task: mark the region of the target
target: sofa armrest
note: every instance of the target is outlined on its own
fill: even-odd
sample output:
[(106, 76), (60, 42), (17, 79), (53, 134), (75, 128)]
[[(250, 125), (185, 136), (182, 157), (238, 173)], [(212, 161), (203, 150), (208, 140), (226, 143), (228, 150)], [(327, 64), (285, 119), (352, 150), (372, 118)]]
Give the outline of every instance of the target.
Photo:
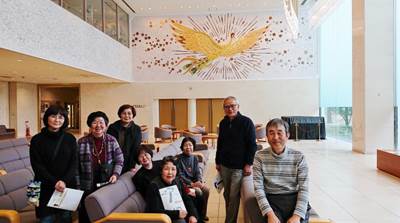
[(201, 153), (193, 152), (192, 154), (197, 157), (199, 163), (200, 162), (204, 162), (205, 160), (204, 155)]
[(150, 222), (167, 223), (171, 223), (171, 219), (166, 214), (146, 213), (113, 213), (97, 221), (94, 222), (96, 223), (111, 222), (120, 222), (124, 221), (131, 222), (139, 222), (137, 223), (144, 222)]
[(14, 223), (20, 223), (20, 217), (17, 211), (13, 210), (0, 210), (0, 222), (2, 222), (1, 218), (2, 219), (6, 219), (7, 222)]

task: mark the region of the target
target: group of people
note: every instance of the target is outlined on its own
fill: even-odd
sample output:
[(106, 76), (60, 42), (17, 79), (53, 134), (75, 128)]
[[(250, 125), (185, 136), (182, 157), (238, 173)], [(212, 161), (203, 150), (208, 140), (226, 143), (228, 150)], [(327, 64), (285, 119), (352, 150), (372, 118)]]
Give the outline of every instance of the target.
[[(123, 104), (118, 111), (119, 120), (108, 126), (109, 119), (105, 113), (100, 111), (91, 113), (87, 119), (89, 134), (76, 141), (76, 138), (65, 130), (68, 125), (68, 115), (65, 109), (54, 104), (46, 110), (43, 119), (45, 126), (31, 141), (30, 151), (31, 163), (35, 176), (35, 180), (41, 182), (41, 192), (39, 205), (36, 209), (36, 215), (40, 222), (72, 222), (71, 212), (47, 207), (48, 202), (54, 190), (62, 192), (66, 187), (78, 188), (84, 191), (79, 211), (79, 222), (90, 222), (83, 202), (86, 197), (103, 185), (116, 182), (119, 176), (128, 171), (134, 172), (133, 183), (146, 201), (146, 212), (165, 213), (175, 222), (186, 222), (193, 223), (207, 221), (207, 207), (209, 191), (203, 180), (199, 170), (197, 157), (192, 154), (196, 145), (195, 140), (189, 137), (184, 138), (181, 144), (182, 154), (175, 157), (165, 157), (160, 161), (152, 161), (153, 151), (141, 144), (141, 131), (139, 126), (134, 123), (133, 119), (136, 115), (135, 107)], [(262, 214), (268, 223), (303, 223), (308, 222), (309, 210), (308, 199), (308, 168), (303, 154), (286, 146), (289, 135), (289, 125), (281, 119), (273, 119), (267, 123), (267, 137), (270, 147), (256, 152), (255, 128), (252, 120), (240, 113), (238, 100), (232, 96), (224, 99), (223, 106), (225, 116), (219, 125), (219, 134), (215, 161), (217, 170), (223, 180), (226, 211), (225, 223), (237, 222), (240, 199), (241, 184), (243, 177), (253, 174), (253, 179), (256, 198)], [(176, 185), (187, 210), (166, 210), (163, 205), (159, 189)]]
[(65, 131), (68, 125), (68, 113), (63, 107), (56, 105), (52, 105), (46, 110), (43, 118), (44, 128), (30, 140), (30, 156), (32, 168), (34, 172), (34, 180), (41, 182), (39, 205), (36, 209), (36, 217), (42, 222), (72, 222), (72, 217), (71, 212), (53, 208), (46, 206), (49, 200), (55, 190), (63, 192), (66, 187), (71, 188), (78, 188), (84, 191), (79, 210), (79, 222), (90, 222), (85, 207), (84, 200), (88, 195), (104, 185), (110, 183), (115, 183), (120, 175), (128, 171), (135, 171), (137, 160), (137, 150), (141, 142), (141, 131), (139, 126), (134, 123), (133, 119), (136, 114), (135, 108), (130, 105), (122, 105), (118, 111), (119, 120), (115, 122), (108, 127), (109, 120), (106, 114), (100, 111), (92, 112), (87, 118), (87, 124), (89, 128), (89, 133), (77, 141), (73, 135)]

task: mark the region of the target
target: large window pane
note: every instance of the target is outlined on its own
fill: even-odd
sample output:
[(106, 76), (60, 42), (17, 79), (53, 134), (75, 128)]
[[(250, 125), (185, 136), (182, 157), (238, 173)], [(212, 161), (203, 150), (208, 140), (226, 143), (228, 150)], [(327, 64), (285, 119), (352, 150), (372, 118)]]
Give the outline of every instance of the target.
[(118, 40), (123, 44), (129, 47), (128, 43), (129, 41), (129, 18), (128, 14), (119, 7), (118, 8)]
[(102, 9), (102, 0), (87, 0), (86, 21), (94, 26), (100, 30), (103, 30), (103, 26), (102, 17), (103, 16)]
[(321, 62), (320, 66), (321, 80), (320, 90), (321, 96), (321, 115), (325, 116), (326, 124), (326, 133), (328, 138), (334, 138), (352, 142), (352, 1), (343, 1), (327, 19), (320, 25), (320, 54)]
[(62, 5), (65, 9), (78, 16), (81, 18), (83, 18), (83, 4), (84, 0), (63, 0), (63, 5)]
[(112, 37), (112, 38), (117, 39), (117, 5), (111, 0), (106, 0), (104, 1), (105, 17), (105, 33)]

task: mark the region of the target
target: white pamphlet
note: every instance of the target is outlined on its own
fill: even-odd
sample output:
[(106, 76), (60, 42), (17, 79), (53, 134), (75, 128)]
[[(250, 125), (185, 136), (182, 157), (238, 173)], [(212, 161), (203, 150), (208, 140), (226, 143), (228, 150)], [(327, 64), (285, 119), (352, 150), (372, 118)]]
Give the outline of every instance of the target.
[(186, 211), (186, 209), (182, 198), (176, 185), (171, 186), (160, 189), (159, 190), (160, 194), (163, 204), (165, 210), (182, 210)]
[(54, 192), (47, 205), (49, 207), (50, 207), (67, 210), (71, 211), (75, 211), (77, 208), (80, 202), (81, 198), (83, 194), (83, 191), (69, 188), (65, 188), (63, 193), (56, 190)]

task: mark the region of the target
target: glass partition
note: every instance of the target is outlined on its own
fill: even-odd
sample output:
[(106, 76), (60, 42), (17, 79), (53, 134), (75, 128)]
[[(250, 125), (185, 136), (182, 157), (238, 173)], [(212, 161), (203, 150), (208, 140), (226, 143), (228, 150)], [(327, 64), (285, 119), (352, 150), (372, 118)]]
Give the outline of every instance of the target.
[(118, 17), (118, 41), (127, 46), (128, 46), (129, 42), (129, 17), (127, 13), (123, 11), (120, 7), (117, 7)]
[(67, 10), (81, 18), (83, 18), (83, 12), (84, 0), (62, 0), (62, 7), (63, 7)]
[(102, 0), (87, 0), (86, 7), (86, 21), (94, 26), (98, 29), (102, 31), (103, 31), (103, 13)]
[(105, 33), (112, 37), (112, 38), (117, 39), (117, 7), (116, 3), (111, 0), (104, 0), (104, 14), (105, 12), (104, 29)]
[(326, 127), (326, 134), (328, 138), (333, 138), (342, 140), (352, 142), (352, 1), (342, 1), (335, 11), (321, 23), (320, 30), (320, 67), (321, 81), (320, 85), (321, 115), (325, 117)]

